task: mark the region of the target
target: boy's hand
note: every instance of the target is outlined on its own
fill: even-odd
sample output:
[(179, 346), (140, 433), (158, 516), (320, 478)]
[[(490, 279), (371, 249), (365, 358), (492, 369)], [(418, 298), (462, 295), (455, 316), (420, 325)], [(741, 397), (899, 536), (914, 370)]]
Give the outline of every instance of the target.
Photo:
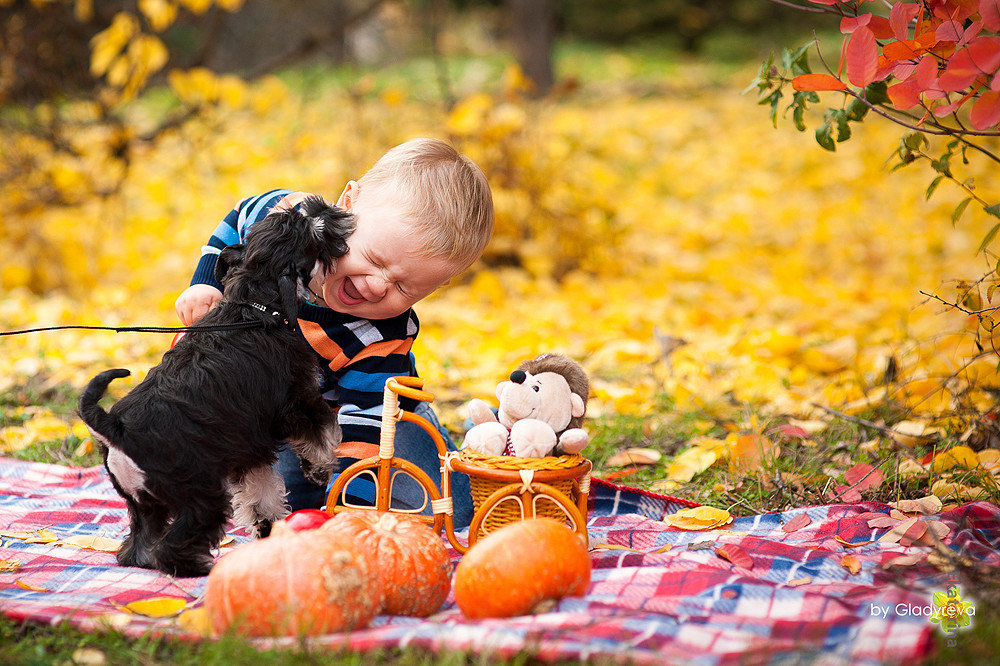
[(222, 299), (223, 293), (213, 286), (202, 284), (197, 284), (189, 287), (181, 293), (175, 302), (175, 309), (183, 325), (188, 326), (192, 325), (202, 317)]

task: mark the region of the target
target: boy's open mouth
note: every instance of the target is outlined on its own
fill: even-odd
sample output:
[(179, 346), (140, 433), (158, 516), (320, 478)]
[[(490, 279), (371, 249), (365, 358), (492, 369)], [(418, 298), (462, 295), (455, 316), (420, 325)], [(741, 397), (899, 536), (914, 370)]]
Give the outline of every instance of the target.
[(338, 298), (347, 305), (356, 305), (366, 301), (366, 300), (353, 284), (350, 278), (344, 278), (341, 283), (338, 292)]

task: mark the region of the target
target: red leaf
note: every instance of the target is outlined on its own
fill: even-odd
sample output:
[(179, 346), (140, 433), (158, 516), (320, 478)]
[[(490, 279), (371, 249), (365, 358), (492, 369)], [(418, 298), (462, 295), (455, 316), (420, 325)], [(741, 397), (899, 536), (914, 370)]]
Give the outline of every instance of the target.
[(918, 62), (915, 74), (913, 78), (919, 88), (926, 90), (931, 87), (936, 83), (938, 70), (937, 59), (931, 56), (925, 56)]
[(858, 490), (855, 488), (844, 485), (836, 485), (831, 499), (836, 501), (838, 500), (845, 503), (854, 503), (861, 502), (863, 498)]
[(915, 37), (915, 41), (924, 49), (930, 48), (937, 44), (938, 41), (936, 37), (935, 30), (931, 29), (920, 33)]
[(893, 75), (897, 80), (902, 81), (908, 80), (915, 71), (916, 69), (916, 64), (908, 61), (897, 65), (893, 69)]
[(939, 86), (946, 91), (959, 91), (969, 87), (981, 73), (990, 74), (997, 70), (1000, 65), (1000, 37), (980, 37), (970, 42), (966, 48), (956, 52), (949, 62), (944, 72), (939, 79)]
[(945, 21), (938, 26), (935, 32), (935, 37), (937, 41), (947, 41), (958, 42), (964, 33), (964, 28), (958, 21)]
[(983, 25), (982, 21), (974, 21), (964, 31), (961, 39), (958, 44), (958, 46), (963, 46), (979, 35), (982, 29)]
[(920, 44), (917, 40), (902, 40), (888, 43), (883, 48), (882, 53), (884, 57), (890, 60), (897, 61), (911, 60), (917, 57), (923, 50)]
[(994, 31), (1000, 31), (1000, 0), (980, 0), (979, 10), (983, 25), (988, 29)]
[(893, 31), (887, 18), (877, 16), (873, 16), (867, 25), (872, 31), (876, 38), (884, 40), (889, 39), (894, 37)]
[(967, 53), (972, 66), (976, 68), (979, 72), (988, 74), (995, 72), (1000, 65), (1000, 37), (980, 37), (971, 41), (966, 48), (960, 53)]
[(991, 90), (1000, 90), (1000, 75), (996, 75), (992, 80), (990, 87)]
[(880, 55), (878, 62), (878, 68), (875, 75), (875, 80), (880, 81), (889, 77), (893, 72), (897, 66), (897, 62), (889, 60)]
[(869, 24), (872, 17), (872, 13), (866, 13), (855, 17), (845, 16), (841, 19), (840, 29), (842, 33), (847, 34), (851, 33), (857, 28), (861, 26), (865, 26)]
[(797, 76), (792, 81), (793, 88), (798, 91), (836, 91), (846, 89), (846, 84), (831, 75), (823, 73), (814, 73)]
[(934, 15), (940, 18), (962, 21), (976, 12), (980, 0), (937, 0), (931, 3)]
[(747, 569), (752, 569), (754, 565), (752, 557), (742, 548), (738, 546), (730, 544), (725, 544), (715, 549), (715, 553), (719, 556), (737, 566)]
[(884, 481), (885, 476), (880, 470), (865, 463), (860, 463), (845, 472), (845, 480), (859, 491), (876, 488)]
[(934, 107), (934, 115), (940, 118), (942, 118), (955, 112), (956, 109), (966, 103), (972, 95), (971, 91), (970, 93), (963, 95), (953, 102)]
[(907, 527), (907, 528), (900, 537), (899, 543), (905, 546), (910, 545), (921, 540), (928, 528), (928, 524), (926, 521), (918, 520)]
[(809, 439), (809, 433), (804, 429), (802, 427), (789, 424), (783, 424), (773, 428), (769, 432), (769, 434), (773, 433), (778, 434), (784, 437), (792, 438)]
[(783, 525), (782, 526), (782, 530), (787, 533), (790, 533), (802, 528), (810, 524), (811, 520), (806, 513), (801, 513)]
[(981, 94), (979, 98), (974, 104), (971, 111), (970, 122), (973, 127), (978, 130), (984, 130), (992, 128), (1000, 122), (1000, 91), (990, 90)]
[(900, 521), (887, 515), (867, 520), (868, 527), (874, 529), (882, 529), (895, 527)]
[(950, 92), (959, 91), (969, 87), (980, 73), (974, 64), (967, 48), (956, 53), (951, 59), (939, 79), (939, 86), (942, 90)]
[(865, 26), (861, 26), (853, 32), (847, 44), (846, 57), (846, 68), (849, 81), (855, 86), (863, 87), (875, 80), (875, 75), (878, 68), (878, 44), (871, 30)]
[(916, 16), (920, 9), (919, 5), (910, 3), (897, 2), (890, 8), (889, 24), (896, 39), (903, 40), (907, 39), (909, 35), (909, 24)]

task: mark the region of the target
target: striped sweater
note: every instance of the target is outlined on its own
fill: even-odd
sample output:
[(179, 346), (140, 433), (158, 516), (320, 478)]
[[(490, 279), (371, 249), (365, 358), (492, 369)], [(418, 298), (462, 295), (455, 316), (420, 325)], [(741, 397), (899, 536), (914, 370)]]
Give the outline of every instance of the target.
[[(363, 458), (376, 455), (380, 429), (383, 388), (386, 378), (401, 375), (416, 376), (415, 363), (411, 348), (419, 329), (419, 322), (413, 309), (389, 319), (371, 320), (337, 312), (330, 308), (304, 303), (299, 307), (298, 320), (301, 333), (317, 356), (323, 395), (338, 411), (338, 419), (343, 431), (343, 441), (337, 453), (343, 458)], [(278, 189), (241, 201), (220, 223), (204, 247), (191, 284), (207, 284), (223, 289), (213, 276), (219, 252), (226, 246), (243, 242), (255, 222), (261, 219), (283, 199), (294, 191)], [(413, 410), (416, 402), (403, 398), (400, 403), (404, 409)]]

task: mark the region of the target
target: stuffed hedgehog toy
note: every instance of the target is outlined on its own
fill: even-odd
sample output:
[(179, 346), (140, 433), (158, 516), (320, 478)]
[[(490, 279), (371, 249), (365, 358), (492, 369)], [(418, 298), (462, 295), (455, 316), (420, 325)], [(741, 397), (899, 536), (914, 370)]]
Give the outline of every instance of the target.
[(499, 400), (499, 419), (485, 401), (475, 399), (470, 402), (469, 415), (474, 425), (466, 434), (463, 447), (480, 453), (529, 457), (578, 453), (588, 444), (589, 437), (581, 427), (589, 394), (589, 382), (586, 374), (576, 362), (565, 356), (557, 354), (543, 354), (535, 358), (521, 362), (509, 379), (498, 384), (496, 394)]

